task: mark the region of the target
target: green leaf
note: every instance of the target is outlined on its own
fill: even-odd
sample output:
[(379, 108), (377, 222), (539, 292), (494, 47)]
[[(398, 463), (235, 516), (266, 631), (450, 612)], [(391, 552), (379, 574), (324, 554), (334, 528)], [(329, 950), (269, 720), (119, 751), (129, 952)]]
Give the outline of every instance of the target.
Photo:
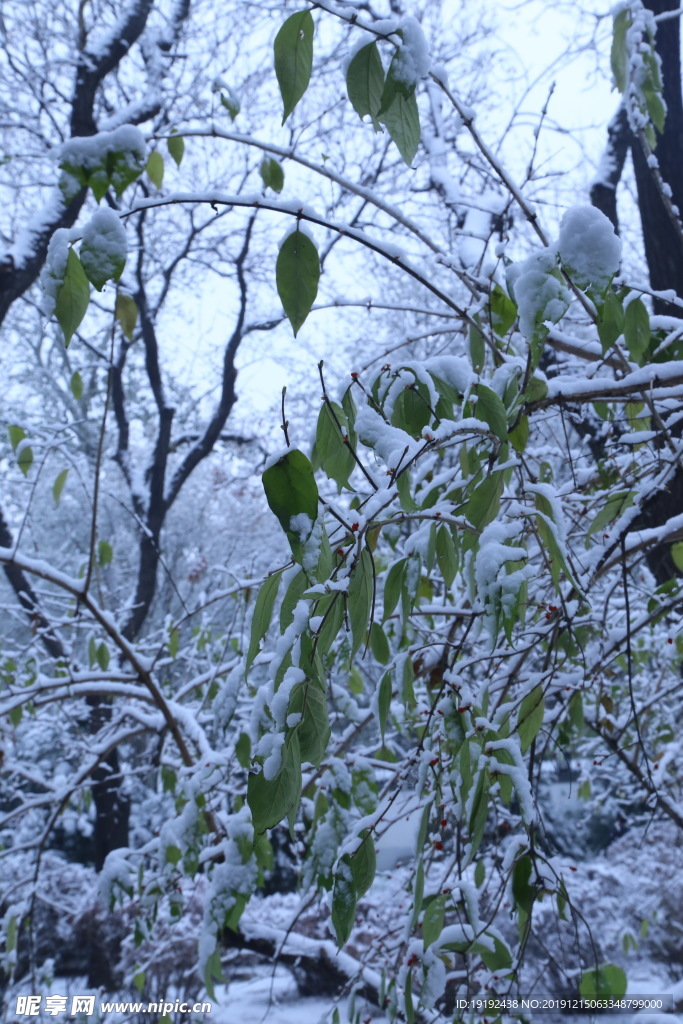
[(315, 683), (308, 680), (293, 686), (288, 708), (289, 713), (301, 714), (301, 720), (297, 729), (301, 761), (310, 763), (318, 768), (326, 753), (330, 737), (330, 729), (326, 695)]
[(530, 856), (526, 855), (518, 860), (514, 868), (512, 878), (512, 888), (513, 896), (517, 905), (528, 914), (531, 912), (536, 894), (536, 888), (528, 883), (532, 870), (532, 861)]
[(8, 428), (8, 433), (12, 450), (16, 453), (17, 448), (21, 441), (22, 441), (27, 437), (25, 430), (21, 427), (17, 425), (10, 425)]
[(671, 547), (671, 557), (677, 569), (683, 572), (683, 542), (676, 542)]
[(242, 768), (247, 769), (249, 766), (251, 758), (251, 741), (248, 733), (244, 732), (240, 734), (235, 746), (235, 755)]
[(624, 326), (623, 331), (625, 339), (631, 358), (640, 365), (649, 345), (650, 339), (650, 322), (647, 310), (642, 301), (636, 298), (631, 301), (626, 308), (624, 316)]
[(503, 474), (499, 472), (493, 472), (476, 487), (469, 500), (465, 509), (465, 515), (469, 522), (479, 530), (482, 530), (496, 518), (500, 505), (500, 500), (504, 485)]
[(65, 345), (68, 346), (74, 333), (82, 321), (88, 306), (90, 295), (90, 287), (88, 279), (80, 260), (74, 249), (70, 247), (68, 252), (67, 265), (64, 279), (57, 293), (55, 309), (55, 315), (64, 335)]
[(180, 862), (182, 855), (181, 849), (174, 845), (168, 845), (165, 850), (165, 861), (175, 866)]
[(617, 89), (622, 93), (626, 90), (628, 83), (628, 67), (629, 55), (627, 43), (627, 31), (631, 23), (631, 13), (629, 9), (623, 9), (614, 17), (613, 28), (613, 37), (611, 51), (611, 67)]
[(387, 620), (392, 614), (397, 606), (402, 594), (404, 581), (407, 569), (407, 559), (403, 558), (393, 564), (390, 568), (385, 580), (383, 594), (383, 622)]
[(215, 981), (224, 982), (224, 978), (222, 972), (220, 954), (220, 950), (217, 946), (208, 959), (204, 969), (204, 983), (210, 999), (216, 1001), (215, 986)]
[[(314, 477), (312, 465), (304, 453), (297, 449), (291, 449), (263, 473), (263, 484), (270, 509), (277, 517), (290, 542), (295, 559), (300, 562), (303, 556), (303, 545), (310, 535), (317, 516), (318, 504), (318, 489)], [(308, 527), (304, 517), (311, 521)]]
[(432, 899), (427, 905), (425, 909), (422, 924), (422, 933), (424, 948), (426, 949), (439, 938), (443, 929), (445, 910), (447, 899), (446, 895), (441, 894)]
[(168, 651), (172, 659), (175, 659), (178, 653), (179, 648), (180, 632), (178, 628), (174, 627), (170, 632), (168, 644)]
[(111, 563), (113, 556), (113, 551), (111, 546), (107, 541), (101, 540), (98, 543), (98, 564), (103, 567)]
[(485, 770), (481, 771), (478, 776), (469, 820), (470, 846), (467, 863), (472, 860), (481, 843), (488, 815), (488, 795), (490, 787), (490, 780)]
[(518, 313), (516, 304), (499, 285), (494, 284), (490, 297), (490, 310), (491, 324), (496, 334), (500, 337), (504, 337), (516, 321)]
[(344, 438), (349, 436), (348, 423), (343, 409), (335, 403), (324, 401), (321, 407), (316, 430), (315, 453), (321, 467), (328, 477), (336, 482), (340, 488), (348, 486), (351, 473), (355, 466), (355, 459)]
[(20, 449), (19, 447), (25, 439), (27, 435), (22, 427), (15, 425), (8, 426), (8, 432), (12, 449), (16, 453), (19, 448), (17, 456), (17, 464), (24, 476), (27, 476), (31, 467), (34, 458), (32, 448), (28, 445), (22, 445)]
[(530, 430), (529, 423), (529, 419), (527, 415), (523, 415), (515, 427), (509, 434), (509, 439), (514, 450), (519, 453), (524, 451), (528, 441)]
[(377, 117), (381, 105), (384, 86), (384, 71), (376, 42), (371, 42), (362, 48), (355, 54), (348, 67), (346, 77), (347, 90), (349, 99), (354, 109), (361, 119), (369, 115), (376, 131), (381, 130)]
[(477, 387), (477, 401), (474, 409), (477, 418), (486, 422), (494, 433), (502, 440), (507, 440), (507, 414), (502, 401), (497, 394), (485, 385), (481, 384)]
[(302, 780), (298, 730), (294, 729), (289, 731), (282, 750), (282, 761), (280, 771), (274, 779), (266, 779), (263, 771), (249, 776), (247, 788), (247, 801), (251, 810), (254, 830), (257, 834), (277, 825), (297, 807), (299, 801)]
[(548, 388), (547, 383), (540, 378), (536, 377), (532, 377), (526, 390), (524, 397), (526, 402), (531, 403), (544, 400), (548, 394)]
[(160, 189), (163, 181), (164, 173), (164, 162), (161, 153), (155, 150), (149, 156), (146, 166), (146, 172), (149, 178), (156, 188)]
[(481, 888), (484, 881), (486, 872), (485, 869), (485, 864), (483, 860), (479, 860), (476, 865), (474, 875), (475, 884), (477, 888)]
[(109, 665), (110, 658), (109, 651), (105, 644), (102, 642), (97, 646), (96, 659), (98, 664), (102, 671), (106, 671)]
[(55, 479), (52, 489), (53, 498), (56, 505), (58, 505), (67, 479), (69, 470), (67, 468), (60, 472)]
[(544, 695), (542, 686), (540, 682), (522, 701), (518, 712), (517, 727), (522, 752), (525, 753), (538, 733), (543, 723), (544, 713)]
[(256, 599), (251, 625), (250, 639), (245, 668), (245, 675), (247, 674), (256, 656), (260, 650), (260, 642), (264, 637), (269, 627), (275, 602), (282, 576), (282, 572), (277, 572), (267, 578), (261, 586)]
[(340, 948), (345, 944), (349, 937), (354, 924), (357, 899), (354, 886), (351, 880), (339, 875), (335, 878), (333, 890), (331, 918), (337, 941)]
[(597, 326), (603, 353), (604, 355), (624, 331), (624, 322), (625, 316), (622, 303), (612, 288), (608, 288), (602, 306), (598, 309), (599, 314)]
[(145, 984), (146, 976), (146, 972), (143, 970), (138, 970), (133, 976), (133, 982), (139, 993), (142, 993)]
[(476, 373), (481, 373), (484, 367), (486, 358), (486, 346), (483, 335), (476, 325), (470, 325), (468, 338), (469, 342), (469, 351), (471, 362)]
[[(110, 182), (114, 188), (117, 198), (121, 196), (127, 187), (138, 179), (144, 168), (139, 153), (127, 150), (108, 152), (107, 156), (105, 192)], [(102, 189), (104, 182), (99, 183), (99, 195), (96, 189), (96, 185), (91, 174), (90, 184), (98, 201), (104, 193)]]
[(440, 571), (446, 586), (450, 588), (454, 581), (457, 572), (458, 564), (458, 559), (450, 527), (445, 524), (441, 524), (436, 531), (436, 560)]
[(595, 533), (601, 531), (613, 521), (623, 514), (633, 503), (635, 492), (631, 491), (620, 491), (610, 495), (607, 500), (606, 504), (601, 508), (593, 520), (587, 532), (587, 537)]
[(417, 152), (420, 140), (420, 127), (419, 114), (416, 97), (413, 93), (407, 98), (398, 92), (389, 108), (381, 115), (380, 120), (386, 127), (392, 139), (395, 143), (405, 163), (410, 167)]
[(388, 665), (391, 656), (389, 644), (385, 633), (381, 625), (377, 622), (373, 622), (370, 629), (370, 647), (373, 655), (380, 665)]
[(283, 125), (306, 91), (312, 71), (314, 22), (309, 9), (292, 14), (285, 22), (279, 31), (274, 42), (274, 61), (276, 74), (284, 106), (284, 111), (282, 121)]
[(317, 295), (320, 272), (320, 266), (317, 248), (309, 236), (297, 228), (285, 240), (279, 250), (276, 266), (276, 281), (278, 293), (285, 312), (291, 324), (295, 338), (308, 315)]
[(351, 627), (352, 641), (351, 658), (355, 655), (365, 640), (372, 604), (373, 584), (372, 558), (368, 549), (364, 548), (352, 572), (349, 584), (348, 595), (348, 613)]
[(343, 859), (350, 867), (353, 884), (357, 898), (362, 897), (371, 886), (375, 876), (376, 868), (376, 856), (372, 833), (366, 828), (361, 834), (362, 843), (352, 855), (346, 855)]
[(627, 987), (627, 980), (625, 972), (616, 965), (607, 963), (585, 972), (582, 976), (579, 983), (579, 992), (584, 999), (606, 998), (612, 997), (620, 1000), (625, 996)]
[(392, 677), (390, 672), (386, 672), (383, 676), (379, 686), (378, 695), (378, 722), (382, 739), (384, 739), (385, 730), (391, 703), (392, 693)]
[(174, 161), (177, 167), (180, 167), (184, 155), (185, 147), (184, 139), (180, 136), (174, 135), (167, 140), (167, 149), (169, 154)]
[(70, 388), (73, 395), (76, 400), (80, 400), (83, 393), (83, 383), (82, 378), (79, 372), (75, 371), (72, 375), (70, 381)]
[(138, 317), (138, 307), (133, 297), (123, 292), (119, 291), (117, 295), (115, 311), (115, 318), (120, 323), (123, 334), (130, 342), (132, 340)]
[(265, 156), (261, 163), (259, 170), (265, 188), (270, 188), (275, 192), (280, 193), (284, 186), (284, 172), (282, 166), (275, 158)]

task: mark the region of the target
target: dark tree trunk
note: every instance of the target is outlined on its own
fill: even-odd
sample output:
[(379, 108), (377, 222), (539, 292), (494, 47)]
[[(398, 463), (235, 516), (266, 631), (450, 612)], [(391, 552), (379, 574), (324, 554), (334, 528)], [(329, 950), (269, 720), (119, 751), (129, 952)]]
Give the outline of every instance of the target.
[[(612, 222), (618, 232), (616, 189), (629, 147), (633, 161), (643, 241), (651, 288), (655, 291), (672, 290), (683, 296), (683, 237), (662, 197), (657, 177), (649, 165), (641, 142), (630, 130), (623, 105), (610, 124), (606, 151), (600, 176), (591, 190), (591, 200)], [(663, 134), (658, 134), (655, 151), (661, 176), (670, 189), (673, 204), (683, 211), (683, 102), (680, 45), (680, 19), (676, 17), (659, 23), (656, 38), (656, 48), (662, 64), (663, 96), (668, 109)], [(683, 509), (683, 472), (679, 469), (673, 476), (666, 489), (653, 495), (633, 525), (634, 531), (659, 526)], [(671, 557), (669, 543), (647, 552), (647, 562), (658, 583), (662, 583), (680, 574)], [(678, 0), (645, 0), (645, 6), (656, 15), (679, 9)], [(681, 317), (682, 309), (661, 298), (654, 298), (653, 303), (655, 313)]]

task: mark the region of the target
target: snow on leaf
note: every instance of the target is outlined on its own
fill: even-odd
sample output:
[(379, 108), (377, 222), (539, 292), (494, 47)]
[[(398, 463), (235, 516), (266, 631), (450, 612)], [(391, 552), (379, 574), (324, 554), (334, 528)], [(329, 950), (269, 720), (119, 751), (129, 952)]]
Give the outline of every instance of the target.
[(80, 251), (80, 260), (86, 275), (100, 292), (108, 280), (118, 281), (124, 269), (127, 257), (127, 240), (125, 228), (117, 214), (111, 209), (105, 207), (97, 210), (83, 230), (83, 240)]

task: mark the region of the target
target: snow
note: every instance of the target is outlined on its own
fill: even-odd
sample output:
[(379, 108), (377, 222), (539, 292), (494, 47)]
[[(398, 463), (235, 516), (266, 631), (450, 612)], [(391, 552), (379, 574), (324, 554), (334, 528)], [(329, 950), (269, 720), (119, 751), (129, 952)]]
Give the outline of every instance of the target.
[(558, 243), (558, 250), (563, 265), (574, 282), (581, 288), (591, 287), (598, 292), (604, 292), (619, 269), (622, 252), (622, 244), (608, 218), (594, 206), (577, 206), (567, 211), (562, 218)]
[(430, 59), (429, 48), (420, 24), (414, 17), (409, 16), (402, 19), (398, 30), (402, 37), (402, 42), (393, 60), (394, 73), (396, 80), (410, 89), (414, 89), (420, 80), (428, 74), (430, 67)]
[(120, 217), (112, 210), (107, 207), (102, 207), (96, 211), (83, 230), (83, 241), (80, 253), (81, 260), (88, 276), (94, 283), (111, 279), (118, 280), (126, 260), (128, 250), (126, 232)]
[(507, 272), (507, 281), (519, 310), (519, 323), (521, 332), (528, 340), (537, 335), (539, 327), (548, 321), (555, 323), (559, 321), (569, 307), (571, 295), (565, 285), (554, 276), (553, 272), (556, 268), (556, 258), (549, 248), (533, 254), (521, 263), (510, 266)]
[(67, 229), (58, 229), (52, 236), (48, 247), (46, 259), (40, 278), (42, 293), (41, 307), (47, 317), (51, 317), (55, 310), (58, 292), (63, 282), (66, 271), (69, 247), (73, 232)]

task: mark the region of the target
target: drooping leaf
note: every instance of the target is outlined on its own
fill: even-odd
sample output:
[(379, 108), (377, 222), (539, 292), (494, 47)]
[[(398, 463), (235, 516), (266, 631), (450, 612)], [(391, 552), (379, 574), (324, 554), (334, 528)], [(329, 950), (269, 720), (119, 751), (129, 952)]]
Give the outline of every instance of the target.
[(627, 32), (632, 20), (630, 10), (626, 8), (621, 10), (614, 18), (612, 47), (611, 48), (611, 67), (617, 89), (622, 93), (626, 90), (628, 83), (628, 64), (629, 56), (627, 42)]
[(584, 972), (579, 983), (579, 992), (584, 999), (602, 999), (611, 997), (615, 999), (621, 999), (625, 996), (627, 987), (627, 978), (623, 969), (616, 965), (608, 963)]
[(314, 22), (309, 9), (292, 14), (283, 24), (274, 41), (274, 60), (276, 74), (284, 107), (282, 122), (283, 125), (306, 91), (312, 71)]
[(369, 115), (376, 131), (381, 130), (377, 117), (381, 105), (384, 86), (384, 71), (376, 42), (371, 42), (359, 50), (354, 56), (348, 66), (346, 77), (347, 90), (349, 99), (354, 109), (361, 119)]
[(278, 293), (285, 312), (291, 324), (295, 338), (308, 315), (317, 295), (320, 272), (320, 266), (317, 248), (309, 236), (298, 228), (285, 239), (279, 250), (276, 267), (276, 281)]
[(326, 695), (314, 682), (307, 680), (304, 682), (296, 684), (291, 693), (288, 709), (290, 713), (301, 714), (301, 720), (297, 730), (299, 742), (301, 761), (311, 763), (318, 768), (326, 753), (330, 735), (330, 729)]
[(56, 505), (58, 505), (66, 482), (69, 470), (64, 468), (57, 476), (53, 484), (52, 491), (54, 501)]
[(465, 516), (471, 524), (480, 530), (492, 522), (498, 513), (503, 487), (503, 474), (499, 472), (494, 472), (484, 479), (474, 490), (465, 509)]
[(340, 948), (345, 944), (349, 937), (354, 924), (357, 899), (354, 886), (351, 879), (339, 875), (335, 878), (333, 890), (331, 918), (337, 941)]
[(385, 732), (391, 703), (392, 691), (392, 678), (390, 672), (386, 672), (383, 676), (379, 686), (378, 697), (378, 712), (380, 733), (383, 739)]
[(405, 163), (411, 166), (418, 149), (421, 133), (418, 107), (416, 98), (413, 93), (407, 98), (398, 92), (388, 109), (378, 118), (386, 127), (392, 139), (395, 143)]
[(259, 590), (255, 604), (251, 626), (250, 643), (247, 654), (245, 671), (247, 675), (254, 660), (260, 649), (260, 643), (267, 631), (271, 620), (273, 609), (282, 577), (282, 572), (277, 572), (266, 578)]
[(137, 305), (133, 297), (119, 290), (117, 297), (115, 311), (115, 316), (121, 326), (122, 331), (125, 337), (130, 341), (132, 341), (139, 313)]
[(426, 949), (439, 938), (443, 929), (445, 911), (447, 899), (446, 895), (440, 894), (430, 900), (425, 909), (422, 924), (422, 933), (424, 948)]
[(500, 337), (504, 337), (516, 321), (518, 313), (516, 304), (499, 285), (494, 284), (489, 298), (491, 323), (494, 331)]
[(623, 330), (625, 339), (631, 358), (640, 365), (648, 348), (651, 334), (649, 317), (646, 307), (640, 299), (636, 298), (629, 303), (625, 310)]
[(348, 590), (348, 615), (351, 627), (352, 641), (352, 657), (356, 653), (364, 642), (369, 623), (369, 619), (372, 605), (373, 585), (372, 557), (368, 549), (364, 548), (352, 572)]
[(480, 384), (477, 389), (477, 402), (475, 408), (477, 418), (484, 420), (501, 440), (507, 440), (507, 419), (505, 407), (499, 396), (487, 386)]
[(146, 171), (149, 178), (156, 188), (160, 189), (163, 181), (164, 173), (164, 161), (160, 152), (156, 150), (149, 155), (146, 166)]
[(619, 517), (632, 505), (635, 495), (634, 491), (624, 490), (611, 494), (605, 504), (596, 515), (589, 528), (586, 536), (588, 536), (601, 531), (613, 521)]
[(518, 712), (517, 727), (522, 752), (525, 753), (538, 733), (543, 723), (544, 713), (544, 692), (540, 682), (522, 701)]
[(73, 335), (82, 321), (88, 306), (90, 295), (90, 288), (87, 276), (79, 258), (71, 246), (68, 253), (66, 272), (62, 283), (57, 292), (55, 308), (55, 315), (64, 335), (65, 345), (68, 346)]
[(375, 876), (376, 868), (376, 854), (372, 834), (369, 830), (365, 829), (361, 834), (362, 841), (356, 851), (344, 858), (347, 862), (351, 870), (352, 881), (357, 899), (362, 897), (371, 886)]
[(297, 729), (289, 731), (282, 750), (282, 761), (280, 770), (274, 778), (268, 780), (263, 773), (249, 775), (247, 790), (247, 801), (251, 810), (254, 831), (258, 834), (278, 824), (297, 806), (301, 790), (301, 761)]
[(258, 168), (265, 188), (270, 188), (277, 193), (281, 192), (284, 186), (284, 172), (281, 164), (274, 158), (265, 156)]
[(624, 311), (623, 306), (618, 296), (612, 289), (608, 288), (602, 305), (599, 309), (599, 314), (597, 326), (603, 353), (606, 353), (624, 331)]
[(101, 539), (98, 543), (98, 564), (103, 567), (111, 563), (113, 558), (113, 550), (109, 542)]
[(177, 167), (180, 167), (184, 155), (185, 147), (184, 139), (178, 135), (172, 135), (167, 141), (167, 149), (169, 154), (174, 161)]
[(295, 559), (301, 561), (303, 554), (303, 545), (310, 535), (317, 516), (318, 502), (318, 490), (311, 463), (304, 453), (297, 449), (291, 449), (263, 473), (263, 484), (269, 506), (278, 519), (290, 542)]
[(346, 415), (341, 407), (335, 403), (324, 401), (321, 407), (317, 423), (315, 449), (316, 457), (320, 466), (330, 479), (334, 480), (340, 487), (348, 486), (350, 476), (356, 464), (354, 457), (345, 438), (349, 437)]
[(73, 395), (76, 400), (80, 400), (83, 393), (83, 383), (82, 378), (79, 372), (75, 371), (72, 375), (70, 381), (70, 388)]

